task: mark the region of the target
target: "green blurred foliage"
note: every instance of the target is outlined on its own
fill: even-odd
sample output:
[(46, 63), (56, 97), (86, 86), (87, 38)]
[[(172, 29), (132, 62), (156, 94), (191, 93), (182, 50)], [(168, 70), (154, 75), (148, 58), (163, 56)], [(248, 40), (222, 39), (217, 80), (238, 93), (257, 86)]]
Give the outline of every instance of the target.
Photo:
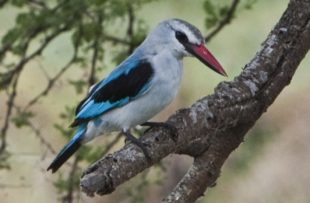
[[(214, 27), (223, 19), (225, 19), (225, 17), (229, 11), (230, 8), (233, 1), (221, 1), (209, 0), (205, 0), (203, 6), (203, 8), (206, 14), (207, 14), (205, 20), (205, 27), (209, 29)], [(255, 4), (257, 0), (234, 0), (238, 3), (240, 1), (240, 5), (238, 5), (238, 12), (234, 13), (233, 14), (232, 18), (229, 19), (229, 21), (233, 20), (235, 18), (235, 14), (239, 12), (243, 9), (251, 9), (254, 4)]]
[(205, 20), (205, 25), (207, 28), (211, 28), (215, 26), (219, 21), (226, 13), (229, 7), (229, 4), (221, 5), (220, 5), (218, 1), (206, 0), (203, 7), (206, 13), (208, 14)]
[(28, 126), (30, 124), (29, 120), (34, 117), (34, 113), (29, 111), (24, 111), (19, 113), (18, 113), (13, 117), (12, 117), (11, 121), (14, 123), (17, 128), (22, 128), (20, 127)]
[[(15, 23), (3, 36), (1, 41), (0, 58), (1, 65), (6, 68), (0, 71), (0, 90), (11, 91), (14, 99), (15, 98), (14, 81), (18, 80), (20, 74), (26, 68), (25, 65), (43, 52), (49, 45), (50, 41), (55, 39), (65, 32), (70, 33), (71, 39), (71, 45), (74, 49), (74, 53), (71, 60), (63, 68), (63, 73), (72, 64), (77, 68), (85, 69), (85, 67), (92, 67), (86, 78), (72, 78), (68, 79), (68, 84), (74, 88), (77, 94), (86, 94), (85, 89), (93, 84), (96, 80), (96, 75), (102, 68), (97, 65), (99, 61), (104, 60), (105, 44), (113, 44), (119, 47), (121, 51), (115, 52), (113, 59), (117, 63), (123, 60), (145, 37), (147, 29), (142, 19), (136, 19), (134, 12), (142, 6), (154, 0), (134, 0), (130, 1), (118, 0), (92, 0), (88, 1), (80, 0), (57, 0), (43, 1), (11, 0), (1, 4), (3, 10), (7, 7), (15, 8), (16, 14)], [(16, 106), (17, 112), (12, 116), (10, 120), (17, 128), (28, 127), (33, 128), (31, 121), (36, 114), (33, 109), (29, 108), (38, 101), (41, 97), (45, 96), (59, 78), (57, 75), (53, 78), (48, 77), (48, 83), (47, 90), (43, 92), (34, 99), (25, 107)], [(55, 129), (68, 141), (73, 135), (75, 130), (67, 126), (74, 118), (74, 106), (65, 106), (64, 110), (59, 116), (59, 120), (54, 125)], [(91, 163), (100, 158), (105, 151), (105, 147), (98, 147), (84, 146), (74, 155), (77, 161), (77, 165), (81, 162)], [(79, 181), (79, 170), (71, 171), (72, 176), (59, 176), (54, 185), (58, 189), (59, 193), (64, 194), (72, 188), (79, 189), (78, 185)], [(124, 32), (127, 30), (128, 37), (118, 37), (114, 36), (110, 29), (116, 21), (121, 21), (124, 27)], [(3, 153), (0, 160), (1, 168), (8, 168), (7, 165), (8, 156)], [(15, 108), (14, 100), (11, 100), (11, 108)], [(69, 180), (74, 176), (74, 181)], [(1, 137), (5, 137), (4, 133)]]

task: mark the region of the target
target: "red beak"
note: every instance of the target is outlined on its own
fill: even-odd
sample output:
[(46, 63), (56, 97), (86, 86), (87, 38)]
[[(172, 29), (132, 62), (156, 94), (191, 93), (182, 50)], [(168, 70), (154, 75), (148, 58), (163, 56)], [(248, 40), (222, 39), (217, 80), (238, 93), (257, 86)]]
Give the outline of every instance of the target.
[(227, 77), (227, 75), (225, 71), (220, 64), (216, 59), (203, 44), (199, 45), (186, 44), (188, 45), (186, 47), (187, 51), (188, 51), (196, 57), (203, 63), (216, 72), (222, 75)]

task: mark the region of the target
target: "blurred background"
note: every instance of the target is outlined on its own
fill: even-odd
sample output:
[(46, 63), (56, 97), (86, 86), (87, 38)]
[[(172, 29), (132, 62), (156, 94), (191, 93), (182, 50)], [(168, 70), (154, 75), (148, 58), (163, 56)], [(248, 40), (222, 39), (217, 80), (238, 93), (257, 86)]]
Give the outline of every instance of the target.
[[(190, 156), (170, 155), (159, 164), (144, 172), (118, 188), (109, 196), (90, 198), (79, 192), (79, 178), (82, 170), (97, 159), (104, 153), (115, 151), (124, 145), (124, 138), (116, 139), (117, 135), (101, 136), (84, 148), (55, 174), (46, 171), (47, 167), (58, 152), (67, 141), (72, 131), (66, 127), (71, 123), (74, 108), (85, 95), (90, 84), (104, 77), (109, 72), (140, 43), (144, 36), (162, 20), (170, 18), (181, 18), (197, 26), (205, 36), (212, 31), (231, 5), (232, 1), (181, 0), (159, 1), (135, 0), (129, 4), (124, 1), (73, 1), (67, 5), (62, 1), (16, 0), (0, 2), (0, 35), (2, 42), (0, 53), (0, 108), (2, 112), (0, 116), (1, 138), (7, 144), (1, 149), (0, 162), (0, 202), (9, 203), (22, 202), (94, 202), (158, 202), (170, 192), (187, 170), (192, 162)], [(227, 160), (215, 187), (208, 190), (203, 198), (199, 199), (200, 203), (218, 202), (225, 203), (310, 203), (309, 189), (310, 185), (310, 149), (308, 145), (310, 141), (310, 97), (308, 93), (310, 89), (309, 74), (310, 57), (306, 56), (289, 85), (248, 134), (244, 142)], [(259, 49), (261, 44), (287, 7), (288, 0), (260, 1), (244, 0), (239, 2), (230, 24), (224, 27), (207, 45), (226, 70), (230, 77), (224, 78), (206, 68), (199, 61), (192, 58), (186, 58), (184, 62), (184, 75), (181, 90), (173, 103), (153, 120), (163, 121), (178, 109), (189, 106), (198, 99), (213, 92), (214, 87), (222, 80), (231, 80), (238, 75)], [(63, 31), (49, 42), (42, 52), (27, 62), (21, 71), (12, 72), (24, 58), (37, 50), (58, 29)], [(16, 92), (10, 118), (6, 129), (7, 102), (12, 98), (12, 92)], [(28, 34), (22, 33), (36, 24), (47, 25), (30, 30)], [(84, 17), (80, 16), (82, 5), (89, 8)], [(51, 9), (60, 4), (59, 8)], [(111, 142), (116, 142), (112, 147)], [(5, 48), (11, 43), (11, 47)]]

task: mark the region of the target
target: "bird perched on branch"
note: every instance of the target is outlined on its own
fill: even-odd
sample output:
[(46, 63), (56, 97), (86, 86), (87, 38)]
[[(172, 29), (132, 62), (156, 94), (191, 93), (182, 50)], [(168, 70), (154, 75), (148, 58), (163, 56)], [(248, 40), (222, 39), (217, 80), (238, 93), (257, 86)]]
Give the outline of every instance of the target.
[(92, 87), (87, 96), (76, 108), (76, 115), (71, 127), (77, 127), (76, 133), (67, 145), (66, 144), (50, 165), (47, 170), (57, 171), (61, 166), (82, 144), (87, 142), (100, 135), (116, 131), (121, 131), (130, 141), (139, 146), (146, 157), (149, 158), (147, 151), (142, 143), (136, 138), (130, 134), (130, 128), (143, 124), (151, 126), (151, 127), (157, 123), (146, 122), (166, 107), (175, 97), (180, 86), (182, 75), (182, 59), (186, 56), (194, 56), (210, 68), (220, 74), (226, 76), (224, 69), (208, 50), (204, 45), (204, 39), (200, 31), (192, 25), (180, 19), (170, 19), (162, 22), (149, 34), (140, 46), (136, 48), (132, 54), (112, 71), (107, 77)]

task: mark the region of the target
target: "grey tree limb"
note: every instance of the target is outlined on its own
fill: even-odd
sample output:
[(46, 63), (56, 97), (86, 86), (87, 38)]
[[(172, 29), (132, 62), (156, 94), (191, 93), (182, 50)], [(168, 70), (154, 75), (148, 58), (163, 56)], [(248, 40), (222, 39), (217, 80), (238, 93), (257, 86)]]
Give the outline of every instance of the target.
[(215, 89), (215, 93), (199, 100), (189, 108), (181, 109), (169, 118), (167, 122), (175, 126), (178, 132), (177, 136), (170, 135), (168, 131), (163, 128), (156, 128), (149, 131), (139, 139), (145, 144), (154, 163), (148, 163), (140, 149), (132, 144), (127, 144), (120, 150), (104, 157), (86, 169), (82, 175), (80, 184), (82, 191), (91, 196), (95, 194), (104, 195), (113, 192), (118, 186), (159, 161), (171, 153), (186, 154), (194, 157), (194, 163), (183, 178), (169, 195), (162, 202), (193, 202), (204, 194), (207, 188), (213, 186), (220, 174), (221, 167), (231, 152), (240, 145), (248, 131), (274, 101), (280, 93), (290, 82), (299, 64), (305, 56), (310, 47), (310, 0), (291, 0), (286, 10), (275, 27), (270, 33), (261, 48), (246, 66), (239, 76), (235, 77), (233, 81), (220, 83)]

